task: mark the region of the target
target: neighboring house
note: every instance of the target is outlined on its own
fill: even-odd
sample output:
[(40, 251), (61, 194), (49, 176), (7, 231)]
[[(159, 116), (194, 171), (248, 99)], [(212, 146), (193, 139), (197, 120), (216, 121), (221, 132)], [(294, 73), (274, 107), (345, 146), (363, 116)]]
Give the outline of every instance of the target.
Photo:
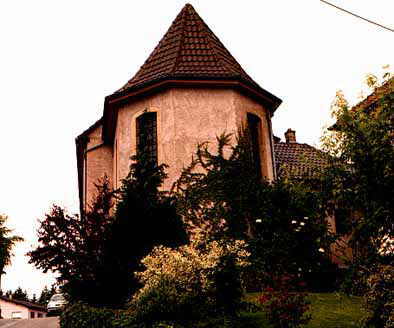
[(316, 148), (304, 143), (297, 143), (296, 136), (296, 131), (289, 129), (285, 132), (285, 142), (281, 142), (279, 137), (274, 137), (275, 163), (278, 177), (282, 177), (286, 175), (291, 179), (302, 180), (313, 180), (316, 176), (328, 163), (325, 154)]
[(164, 188), (169, 188), (179, 176), (183, 168), (189, 164), (198, 143), (207, 141), (216, 142), (216, 136), (222, 133), (237, 133), (240, 127), (248, 125), (252, 138), (253, 153), (262, 175), (269, 180), (275, 179), (275, 170), (271, 119), (281, 100), (258, 85), (245, 71), (200, 17), (191, 5), (187, 4), (182, 10), (152, 53), (134, 77), (121, 88), (105, 99), (103, 117), (83, 133), (76, 140), (80, 204), (82, 210), (90, 203), (96, 191), (94, 183), (105, 174), (114, 188), (119, 187), (122, 179), (128, 174), (131, 156), (137, 153), (141, 144), (146, 144), (149, 150), (150, 158), (158, 163), (165, 163), (170, 166), (167, 171), (168, 175)]
[[(327, 155), (318, 149), (305, 143), (298, 143), (296, 139), (296, 131), (289, 129), (285, 133), (285, 142), (281, 142), (280, 138), (274, 136), (274, 143), (276, 170), (279, 178), (287, 178), (292, 180), (308, 182), (310, 185), (318, 190), (320, 186), (317, 179), (319, 174), (328, 164)], [(341, 266), (345, 265), (341, 257), (345, 256), (351, 258), (352, 251), (347, 246), (347, 242), (348, 238), (342, 238), (331, 246), (331, 257), (334, 262)], [(341, 232), (342, 227), (340, 220), (341, 216), (338, 212), (327, 214), (326, 220), (332, 233)]]
[(6, 319), (31, 319), (42, 318), (46, 317), (47, 312), (45, 307), (35, 304), (28, 302), (17, 300), (11, 299), (4, 296), (0, 296), (0, 310), (1, 318)]
[(351, 109), (354, 110), (365, 110), (366, 112), (370, 112), (374, 110), (378, 105), (378, 100), (384, 95), (394, 94), (394, 76), (393, 76), (390, 78), (381, 85), (375, 88), (375, 90), (369, 95), (355, 106)]

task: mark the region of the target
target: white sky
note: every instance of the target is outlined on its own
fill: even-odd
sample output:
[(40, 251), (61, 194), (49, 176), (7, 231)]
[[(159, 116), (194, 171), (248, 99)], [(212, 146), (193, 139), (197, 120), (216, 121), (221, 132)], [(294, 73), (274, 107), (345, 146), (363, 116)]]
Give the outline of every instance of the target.
[[(37, 222), (54, 202), (67, 207), (72, 213), (78, 210), (75, 137), (101, 116), (104, 98), (123, 85), (143, 63), (186, 2), (177, 0), (112, 1), (50, 0), (0, 0), (0, 143), (1, 147), (0, 170), (0, 212), (9, 215), (9, 226), (27, 240), (16, 247), (12, 266), (6, 268), (7, 273), (3, 278), (3, 290), (15, 289), (18, 285), (32, 293), (39, 293), (44, 285), (54, 281), (51, 274), (44, 275), (29, 265), (24, 255), (36, 242)], [(353, 97), (358, 94), (364, 75), (369, 72), (380, 73), (382, 65), (394, 63), (394, 34), (341, 12), (316, 0), (214, 0), (190, 0), (193, 6), (249, 74), (264, 88), (284, 100), (273, 118), (274, 133), (283, 138), (284, 131), (290, 127), (297, 131), (297, 140), (314, 145), (318, 143), (323, 128), (330, 120), (329, 107), (337, 89), (342, 89)], [(331, 0), (335, 4), (394, 28), (394, 2), (390, 0)]]

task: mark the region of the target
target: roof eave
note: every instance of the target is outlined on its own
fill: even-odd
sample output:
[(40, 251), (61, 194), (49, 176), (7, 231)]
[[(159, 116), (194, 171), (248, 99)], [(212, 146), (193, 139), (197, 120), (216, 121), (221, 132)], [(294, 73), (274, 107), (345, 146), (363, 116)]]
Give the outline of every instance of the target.
[(199, 78), (193, 79), (189, 78), (185, 79), (179, 78), (168, 78), (155, 81), (152, 83), (126, 89), (120, 92), (115, 93), (106, 97), (104, 106), (103, 125), (103, 140), (108, 143), (112, 143), (116, 119), (116, 110), (113, 110), (115, 106), (129, 101), (135, 98), (152, 92), (156, 92), (163, 89), (171, 87), (205, 87), (228, 88), (234, 88), (245, 92), (269, 109), (271, 116), (283, 101), (274, 95), (258, 86), (239, 78), (230, 79), (210, 78), (203, 79)]

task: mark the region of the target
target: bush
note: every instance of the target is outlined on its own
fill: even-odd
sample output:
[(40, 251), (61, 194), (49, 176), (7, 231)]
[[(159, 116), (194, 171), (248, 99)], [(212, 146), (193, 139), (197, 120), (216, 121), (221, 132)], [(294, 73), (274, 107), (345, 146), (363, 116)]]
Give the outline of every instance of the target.
[(116, 312), (112, 310), (95, 308), (89, 306), (81, 303), (75, 303), (64, 310), (60, 317), (60, 327), (63, 328), (113, 328), (113, 321), (115, 317)]
[(367, 281), (367, 286), (368, 290), (364, 297), (365, 305), (370, 312), (370, 314), (366, 321), (365, 327), (375, 327), (394, 328), (394, 265), (379, 265), (375, 273), (371, 274)]
[(214, 314), (209, 311), (210, 307), (207, 299), (202, 297), (201, 293), (195, 288), (187, 289), (182, 290), (178, 289), (170, 279), (163, 278), (153, 287), (144, 289), (132, 303), (131, 309), (136, 315), (137, 321), (152, 325), (156, 322), (171, 321), (175, 321), (181, 324), (185, 324), (191, 321), (197, 321), (203, 316), (209, 316)]
[(151, 253), (142, 260), (146, 270), (137, 274), (143, 287), (134, 296), (130, 304), (130, 310), (134, 312), (139, 322), (149, 322), (172, 321), (183, 325), (204, 320), (208, 317), (236, 317), (241, 308), (242, 291), (241, 284), (241, 268), (247, 264), (248, 253), (244, 241), (208, 241), (204, 240), (206, 231), (196, 228), (190, 244), (173, 249), (162, 246), (155, 247)]
[(366, 293), (367, 289), (367, 283), (368, 273), (363, 267), (360, 263), (355, 262), (350, 264), (350, 265), (346, 270), (343, 277), (342, 281), (340, 285), (340, 290), (347, 295), (362, 296)]
[[(259, 299), (260, 304), (262, 304), (266, 311), (270, 322), (275, 328), (295, 328), (308, 323), (312, 316), (306, 314), (309, 309), (310, 302), (307, 299), (307, 294), (302, 292), (295, 291), (295, 278), (287, 275), (279, 278), (276, 282), (276, 289), (269, 287), (263, 292)], [(297, 287), (303, 287), (304, 283), (300, 282)]]

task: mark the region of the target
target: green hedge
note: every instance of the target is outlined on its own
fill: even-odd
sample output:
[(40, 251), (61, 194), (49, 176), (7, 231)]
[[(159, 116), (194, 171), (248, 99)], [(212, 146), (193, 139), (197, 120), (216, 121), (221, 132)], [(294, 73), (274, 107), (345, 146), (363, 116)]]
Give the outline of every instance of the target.
[(114, 328), (113, 322), (117, 315), (117, 311), (105, 309), (94, 308), (81, 303), (76, 303), (71, 306), (67, 307), (63, 312), (60, 317), (60, 327), (63, 328)]

